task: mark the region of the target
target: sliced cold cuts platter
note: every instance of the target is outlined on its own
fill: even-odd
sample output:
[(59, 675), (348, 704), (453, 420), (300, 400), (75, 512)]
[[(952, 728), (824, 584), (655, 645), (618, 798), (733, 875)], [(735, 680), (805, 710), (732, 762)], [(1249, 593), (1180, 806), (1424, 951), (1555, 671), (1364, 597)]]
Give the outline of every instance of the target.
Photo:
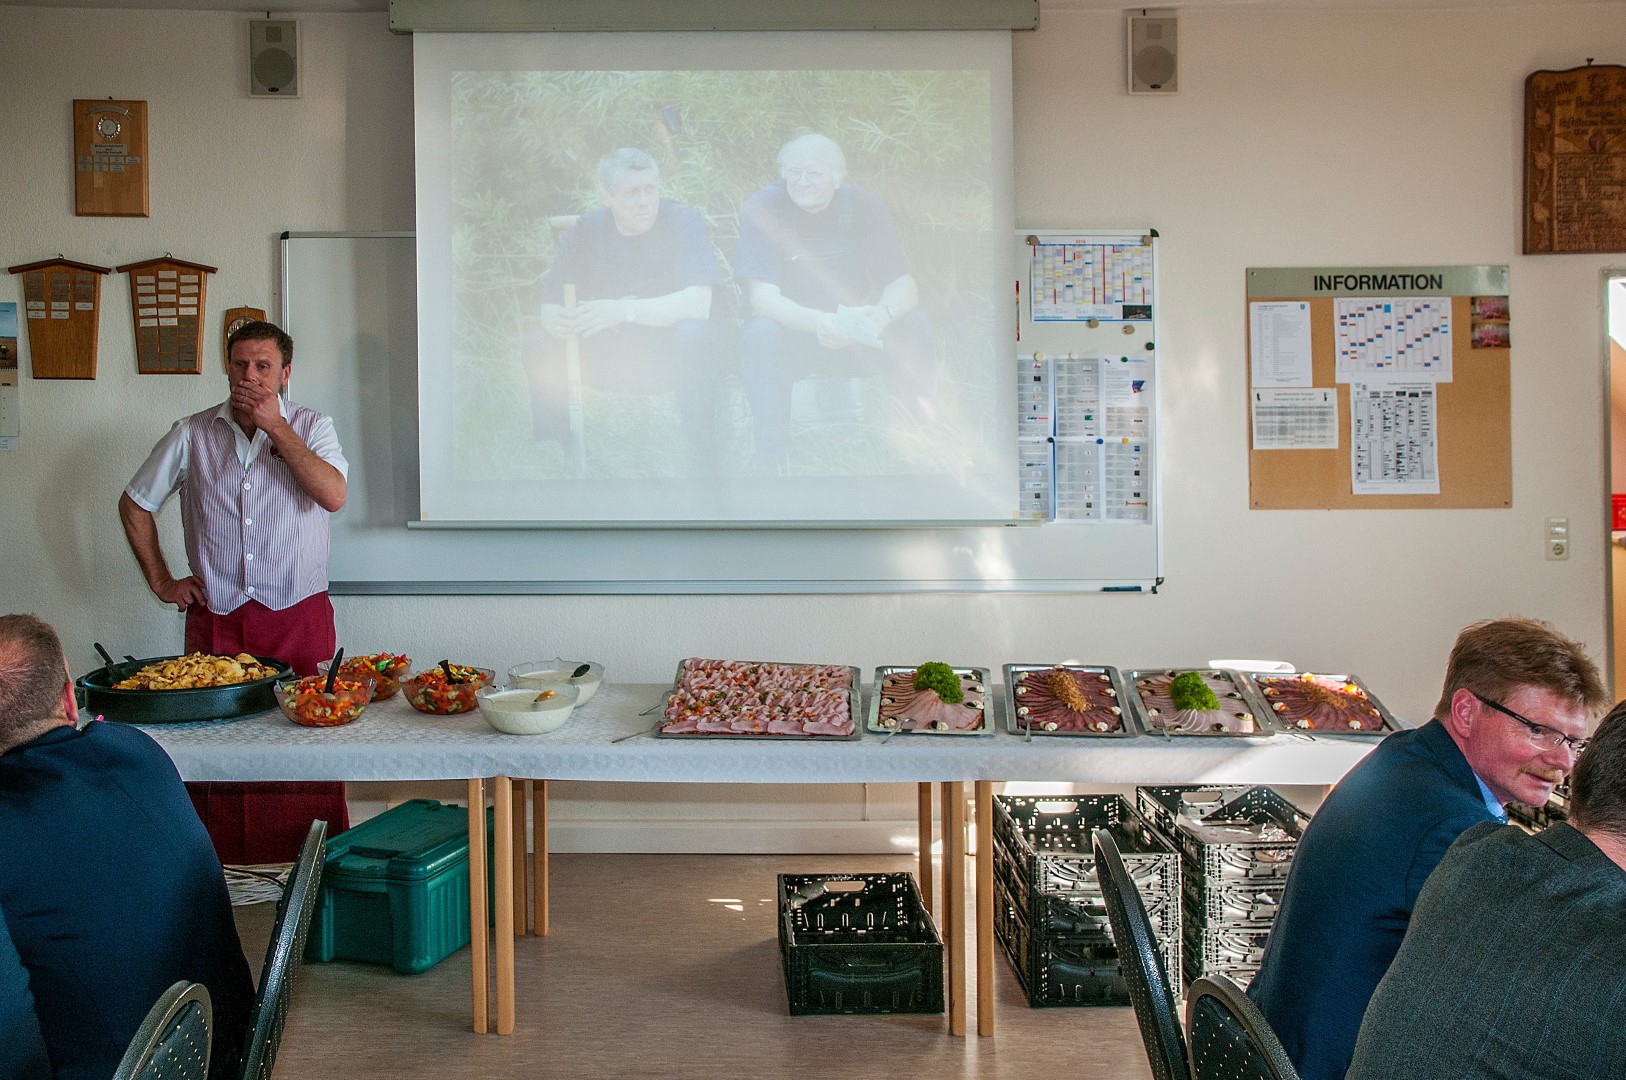
[(1250, 678), (1262, 704), (1269, 706), (1264, 715), (1267, 721), (1282, 731), (1383, 737), (1402, 728), (1391, 713), (1354, 675), (1306, 673), (1290, 674), (1249, 674)]
[(723, 738), (787, 741), (861, 739), (859, 671), (853, 666), (691, 658), (680, 661), (672, 690), (665, 697), (663, 717), (656, 730), (657, 737), (694, 739)]
[(1128, 670), (1123, 673), (1140, 726), (1147, 734), (1188, 737), (1260, 737), (1273, 735), (1273, 729), (1261, 719), (1262, 708), (1257, 707), (1244, 677), (1227, 669), (1197, 668)]
[[(989, 735), (996, 733), (988, 701), (989, 673), (986, 668), (951, 666), (939, 663), (916, 666), (883, 666), (876, 669), (875, 683), (868, 715), (868, 730), (882, 734)], [(921, 686), (916, 673), (935, 666), (943, 677), (941, 687)], [(956, 696), (951, 687), (958, 684), (958, 700)]]
[(1132, 737), (1138, 733), (1132, 705), (1127, 701), (1129, 694), (1115, 667), (1062, 664), (1006, 664), (1003, 668), (1006, 702), (1005, 727), (1013, 735), (1111, 738)]

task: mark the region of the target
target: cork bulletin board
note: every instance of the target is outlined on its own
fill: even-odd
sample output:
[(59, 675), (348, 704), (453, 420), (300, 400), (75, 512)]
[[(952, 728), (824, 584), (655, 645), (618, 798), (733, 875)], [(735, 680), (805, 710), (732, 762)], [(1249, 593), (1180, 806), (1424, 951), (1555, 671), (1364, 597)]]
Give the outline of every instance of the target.
[[(1250, 268), (1247, 272), (1249, 346), (1247, 356), (1250, 432), (1250, 507), (1254, 509), (1393, 509), (1504, 508), (1512, 505), (1510, 360), (1512, 324), (1505, 266), (1370, 268)], [(1433, 445), (1437, 493), (1424, 491), (1357, 493), (1355, 481), (1363, 467), (1351, 455), (1369, 455), (1373, 442), (1357, 442), (1350, 387), (1366, 385), (1343, 369), (1341, 358), (1350, 338), (1351, 311), (1361, 309), (1431, 311), (1435, 326), (1449, 328), (1449, 345), (1435, 372), (1391, 373), (1396, 377), (1431, 379), (1433, 402), (1424, 416)], [(1286, 349), (1308, 356), (1307, 372), (1290, 393), (1324, 403), (1312, 419), (1326, 422), (1323, 447), (1261, 449), (1261, 408), (1271, 400), (1269, 390), (1257, 385), (1261, 314), (1278, 310), (1298, 318), (1298, 343), (1288, 331)], [(1371, 413), (1363, 415), (1363, 428), (1370, 436)]]
[(1562, 71), (1538, 71), (1527, 77), (1525, 91), (1525, 199), (1524, 254), (1626, 252), (1626, 67), (1615, 65), (1586, 66)]

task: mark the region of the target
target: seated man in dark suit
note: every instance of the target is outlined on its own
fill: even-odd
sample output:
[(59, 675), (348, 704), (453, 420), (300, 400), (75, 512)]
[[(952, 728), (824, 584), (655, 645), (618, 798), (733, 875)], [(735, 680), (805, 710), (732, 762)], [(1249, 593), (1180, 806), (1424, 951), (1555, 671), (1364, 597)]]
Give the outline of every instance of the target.
[(1486, 1080), (1567, 1079), (1626, 1076), (1626, 705), (1618, 705), (1603, 722), (1575, 767), (1570, 819), (1532, 836), (1516, 828), (1486, 823), (1471, 828), (1450, 850), (1423, 888), (1403, 943), (1366, 1012), (1349, 1075), (1352, 1080), (1430, 1080), (1437, 1077), (1474, 1077)]
[(96, 721), (79, 730), (73, 691), (58, 638), (48, 625), (31, 615), (0, 616), (0, 907), (26, 973), (55, 1080), (108, 1080), (150, 1007), (170, 985), (183, 979), (204, 983), (213, 998), (215, 1036), (211, 1076), (220, 1080), (233, 1075), (238, 1066), (254, 994), (220, 865), (174, 766), (152, 738), (132, 727)]
[(1435, 717), (1422, 727), (1388, 737), (1337, 785), (1312, 820), (1298, 847), (1262, 964), (1249, 989), (1305, 1080), (1337, 1080), (1346, 1074), (1365, 1007), (1400, 946), (1420, 890), (1453, 841), (1473, 825), (1504, 819), (1503, 805), (1512, 800), (1541, 806), (1574, 763), (1574, 743), (1608, 702), (1598, 672), (1580, 645), (1535, 619), (1506, 619), (1477, 623), (1462, 631), (1453, 647)]

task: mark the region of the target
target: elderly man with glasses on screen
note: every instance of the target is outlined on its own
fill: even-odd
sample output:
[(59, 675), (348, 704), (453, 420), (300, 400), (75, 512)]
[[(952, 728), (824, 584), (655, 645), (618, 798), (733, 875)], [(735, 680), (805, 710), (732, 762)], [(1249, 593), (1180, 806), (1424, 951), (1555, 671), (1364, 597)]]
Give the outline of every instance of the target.
[(1338, 1080), (1348, 1071), (1363, 1013), (1400, 946), (1422, 887), (1454, 841), (1469, 828), (1486, 821), (1504, 821), (1508, 801), (1541, 806), (1574, 765), (1590, 723), (1608, 704), (1598, 671), (1580, 645), (1537, 620), (1513, 618), (1477, 623), (1460, 632), (1448, 661), (1444, 687), (1433, 719), (1420, 728), (1390, 736), (1340, 782), (1317, 812), (1300, 842), (1260, 970), (1248, 990), (1271, 1023), (1304, 1080)]

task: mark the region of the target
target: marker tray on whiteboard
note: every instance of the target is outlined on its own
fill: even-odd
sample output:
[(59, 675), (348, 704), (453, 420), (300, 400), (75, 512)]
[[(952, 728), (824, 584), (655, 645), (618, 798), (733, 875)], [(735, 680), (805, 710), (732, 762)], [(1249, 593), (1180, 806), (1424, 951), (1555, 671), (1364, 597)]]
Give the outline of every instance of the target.
[[(1029, 717), (1035, 713), (1045, 714), (1034, 722), (1031, 734), (1036, 737), (1124, 738), (1139, 735), (1132, 706), (1126, 700), (1130, 692), (1117, 670), (1113, 667), (1064, 664), (1007, 664), (1003, 666), (1006, 730), (1013, 735), (1027, 737)], [(1025, 676), (1060, 670), (1084, 677), (1085, 687), (1080, 691), (1093, 707), (1088, 714), (1065, 707), (1046, 684), (1026, 686)], [(1093, 722), (1107, 724), (1107, 730), (1097, 730), (1089, 726)]]
[(1261, 704), (1266, 722), (1283, 732), (1382, 737), (1403, 728), (1393, 715), (1354, 675), (1299, 672), (1291, 674), (1250, 673), (1246, 675)]
[[(991, 682), (988, 668), (949, 665), (960, 678), (966, 701), (955, 705), (946, 705), (932, 695), (921, 703), (931, 712), (943, 713), (951, 717), (939, 727), (933, 717), (916, 718), (901, 714), (883, 717), (882, 710), (891, 708), (893, 701), (886, 687), (887, 680), (893, 676), (907, 676), (912, 687), (913, 676), (919, 665), (877, 666), (868, 715), (868, 731), (886, 735), (899, 734), (978, 736), (996, 734), (988, 692)], [(971, 727), (947, 726), (962, 722), (955, 711), (960, 710), (980, 713), (980, 722)]]
[[(1266, 710), (1258, 704), (1246, 679), (1238, 673), (1223, 669), (1194, 668), (1131, 669), (1122, 673), (1136, 720), (1144, 732), (1152, 736), (1222, 738), (1254, 738), (1271, 736), (1275, 731), (1262, 717)], [(1174, 677), (1189, 672), (1198, 673), (1222, 705), (1219, 711), (1190, 712), (1183, 715), (1175, 712), (1170, 701), (1169, 686)], [(1165, 718), (1172, 720), (1166, 727)]]
[[(668, 719), (674, 700), (684, 693), (684, 675), (691, 660), (683, 660), (678, 665), (673, 688), (663, 699), (663, 720), (657, 725), (656, 736), (675, 739), (748, 739), (784, 742), (807, 741), (852, 741), (862, 738), (860, 672), (855, 666), (748, 661), (716, 661), (737, 676), (754, 678), (767, 672), (753, 669), (781, 669), (786, 673), (799, 669), (839, 670), (846, 674), (847, 687), (832, 686), (819, 688), (821, 692), (845, 696), (845, 715), (850, 724), (850, 730), (840, 733), (813, 731), (777, 731), (765, 729), (762, 717), (725, 719), (727, 702), (720, 700), (704, 711), (709, 714), (703, 730), (667, 730), (679, 721)], [(736, 684), (735, 693), (754, 695), (762, 689), (755, 685)]]

